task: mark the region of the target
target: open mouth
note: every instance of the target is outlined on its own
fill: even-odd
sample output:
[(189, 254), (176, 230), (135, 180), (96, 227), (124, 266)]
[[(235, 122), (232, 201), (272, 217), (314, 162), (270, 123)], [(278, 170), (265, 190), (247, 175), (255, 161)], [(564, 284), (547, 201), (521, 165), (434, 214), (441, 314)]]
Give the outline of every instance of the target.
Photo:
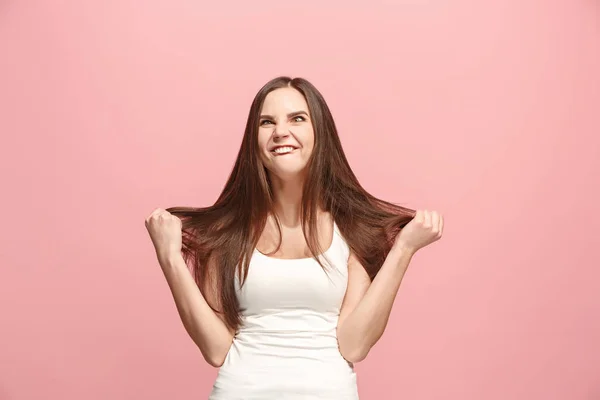
[(283, 146), (275, 148), (270, 152), (274, 154), (275, 155), (284, 155), (293, 153), (296, 149), (295, 147), (291, 146)]

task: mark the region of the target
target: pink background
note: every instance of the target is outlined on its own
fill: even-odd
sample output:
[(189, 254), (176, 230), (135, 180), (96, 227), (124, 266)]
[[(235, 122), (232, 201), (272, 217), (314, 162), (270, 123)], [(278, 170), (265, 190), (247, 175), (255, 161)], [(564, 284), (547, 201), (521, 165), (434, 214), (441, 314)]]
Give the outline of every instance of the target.
[(409, 206), (440, 210), (446, 217), (445, 238), (417, 256), (404, 280), (385, 336), (358, 368), (361, 399), (503, 399), (600, 399), (600, 212), (600, 54), (599, 3), (593, 0), (427, 1), (259, 1), (230, 3), (180, 1), (5, 1), (0, 2), (0, 107), (2, 206), (0, 293), (0, 400), (45, 399), (201, 399), (207, 396), (217, 371), (206, 365), (181, 324), (142, 221), (156, 207), (210, 204), (216, 199), (234, 162), (252, 97), (264, 82), (280, 74), (307, 77), (323, 92), (334, 113), (348, 158), (363, 185), (377, 196)]

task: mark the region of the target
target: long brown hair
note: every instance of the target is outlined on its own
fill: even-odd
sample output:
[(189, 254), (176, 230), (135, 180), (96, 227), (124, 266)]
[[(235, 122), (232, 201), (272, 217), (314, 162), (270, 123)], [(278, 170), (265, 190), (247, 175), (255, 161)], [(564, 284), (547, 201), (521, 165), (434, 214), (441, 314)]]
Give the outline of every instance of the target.
[(350, 167), (343, 150), (332, 115), (322, 95), (311, 83), (302, 78), (278, 77), (265, 84), (256, 95), (251, 105), (243, 138), (235, 164), (222, 192), (213, 206), (200, 208), (184, 207), (173, 207), (166, 210), (182, 219), (183, 245), (182, 252), (200, 289), (204, 292), (207, 281), (216, 294), (220, 309), (215, 311), (224, 313), (226, 324), (236, 331), (241, 322), (235, 284), (236, 272), (242, 285), (247, 275), (250, 259), (273, 208), (273, 196), (268, 176), (259, 156), (258, 141), (259, 116), (266, 96), (275, 89), (291, 87), (299, 91), (306, 99), (315, 135), (315, 145), (307, 166), (307, 176), (303, 187), (302, 210), (303, 232), (312, 255), (320, 263), (318, 255), (322, 253), (317, 236), (308, 232), (317, 232), (317, 214), (319, 207), (330, 213), (351, 250), (364, 267), (371, 279), (375, 277), (392, 246), (393, 240), (403, 226), (414, 217), (415, 211), (374, 197), (362, 188)]

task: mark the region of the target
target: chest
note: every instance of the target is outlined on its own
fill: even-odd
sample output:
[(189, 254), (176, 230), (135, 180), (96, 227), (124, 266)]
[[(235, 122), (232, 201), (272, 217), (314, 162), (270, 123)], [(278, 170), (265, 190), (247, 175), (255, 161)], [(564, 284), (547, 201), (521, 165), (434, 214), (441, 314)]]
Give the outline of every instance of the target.
[[(271, 257), (282, 259), (299, 259), (312, 257), (310, 250), (303, 231), (300, 227), (292, 228), (281, 227), (281, 234), (276, 226), (270, 226), (268, 225), (263, 232), (256, 247), (260, 253), (269, 255)], [(330, 223), (321, 223), (316, 236), (322, 252), (324, 252), (330, 247), (333, 242), (334, 228)]]
[(334, 233), (329, 247), (320, 257), (323, 267), (314, 259), (309, 257), (303, 258), (283, 259), (267, 256), (256, 250), (251, 258), (247, 278), (242, 286), (238, 281), (238, 299), (242, 314), (247, 316), (254, 315), (277, 314), (284, 310), (307, 311), (321, 313), (339, 313), (345, 294), (348, 282), (348, 265), (349, 249), (342, 237)]

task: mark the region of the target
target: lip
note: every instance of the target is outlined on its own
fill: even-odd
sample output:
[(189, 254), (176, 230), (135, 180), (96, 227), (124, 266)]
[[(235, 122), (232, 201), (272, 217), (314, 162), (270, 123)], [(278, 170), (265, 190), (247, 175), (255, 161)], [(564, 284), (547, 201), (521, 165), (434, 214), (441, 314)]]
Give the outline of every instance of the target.
[[(293, 153), (299, 148), (293, 145), (278, 145), (273, 147), (270, 150), (271, 153), (275, 155), (285, 155)], [(283, 147), (291, 147), (293, 150), (289, 152), (281, 154), (275, 152), (275, 150)]]

